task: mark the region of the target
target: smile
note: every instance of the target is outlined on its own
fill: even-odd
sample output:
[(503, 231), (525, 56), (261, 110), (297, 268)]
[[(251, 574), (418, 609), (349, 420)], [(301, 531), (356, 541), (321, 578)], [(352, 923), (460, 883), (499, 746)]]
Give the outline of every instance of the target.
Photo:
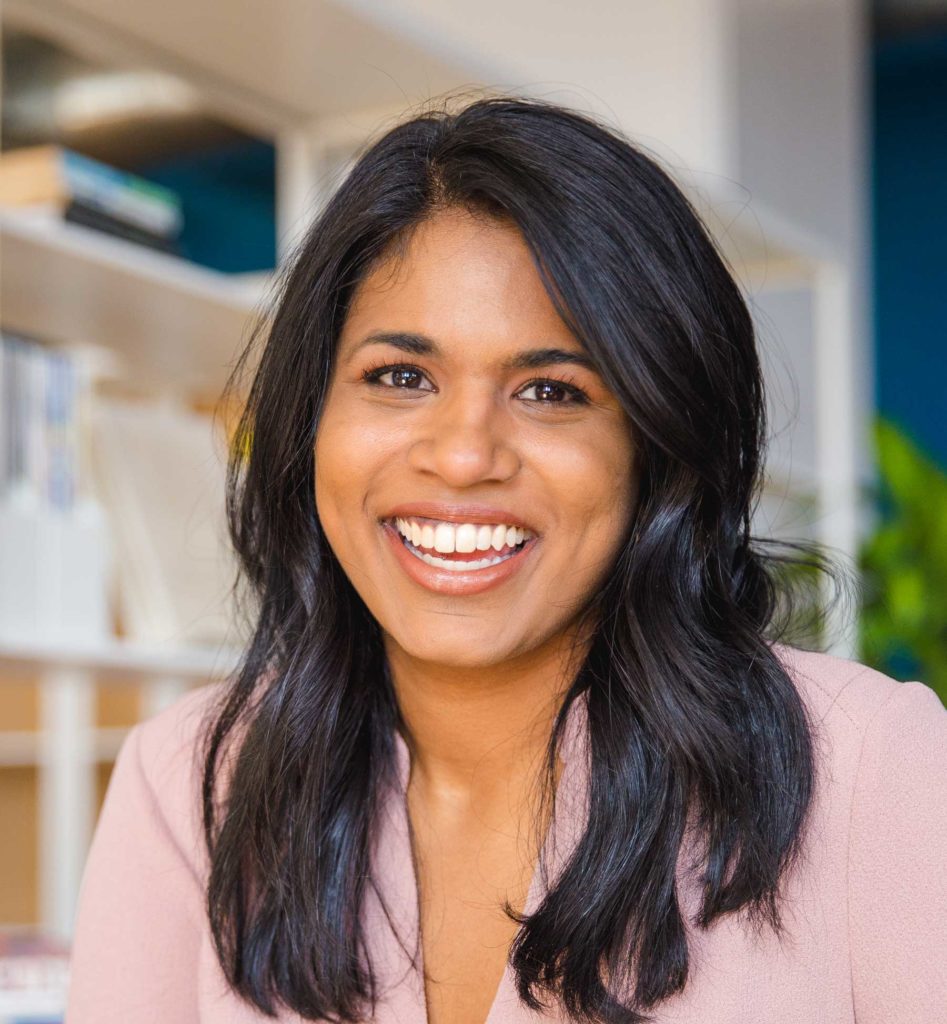
[[(480, 570), (500, 563), (514, 556), (534, 534), (525, 528), (500, 524), (455, 523), (417, 518), (398, 518), (394, 519), (394, 525), (402, 537), (405, 547), (416, 557), (427, 564), (455, 572)], [(476, 552), (490, 552), (479, 557), (463, 558), (463, 554), (472, 554)]]
[(447, 594), (475, 594), (491, 588), (509, 578), (535, 545), (538, 537), (528, 528), (506, 524), (460, 523), (411, 516), (388, 518), (381, 524), (392, 545), (398, 562), (413, 580), (428, 589)]

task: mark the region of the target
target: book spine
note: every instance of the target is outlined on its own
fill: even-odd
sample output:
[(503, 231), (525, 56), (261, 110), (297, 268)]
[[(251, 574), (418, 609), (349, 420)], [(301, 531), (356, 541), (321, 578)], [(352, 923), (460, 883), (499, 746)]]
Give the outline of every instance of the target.
[(61, 154), (62, 175), (66, 182), (69, 197), (150, 233), (168, 238), (176, 238), (183, 226), (183, 215), (180, 197), (171, 190), (129, 173), (91, 159), (65, 148)]
[(113, 236), (123, 238), (145, 247), (180, 256), (180, 246), (177, 241), (154, 234), (80, 202), (70, 199), (63, 212), (63, 218), (68, 222), (80, 224)]
[(30, 393), (28, 427), (28, 478), (30, 490), (40, 502), (46, 504), (48, 497), (48, 455), (46, 421), (46, 397), (49, 384), (49, 362), (45, 351), (39, 346), (31, 345), (27, 348), (29, 369), (29, 387)]
[(69, 435), (72, 427), (72, 391), (71, 360), (64, 353), (50, 352), (48, 356), (48, 384), (46, 410), (46, 422), (48, 457), (48, 469), (47, 492), (50, 505), (57, 510), (68, 511), (74, 506), (72, 454)]
[(9, 389), (9, 369), (7, 363), (7, 338), (0, 330), (0, 498), (5, 495), (8, 487), (9, 475), (9, 423), (11, 395)]
[(12, 381), (13, 411), (11, 457), (11, 488), (20, 491), (28, 490), (28, 458), (26, 425), (29, 420), (30, 394), (28, 368), (28, 350), (26, 344), (19, 339), (15, 339), (12, 344)]

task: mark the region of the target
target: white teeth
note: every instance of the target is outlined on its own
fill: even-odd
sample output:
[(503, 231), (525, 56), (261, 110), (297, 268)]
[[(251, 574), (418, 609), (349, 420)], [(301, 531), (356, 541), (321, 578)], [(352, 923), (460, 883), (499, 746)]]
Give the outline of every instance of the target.
[(438, 552), (445, 553), (452, 553), (455, 549), (455, 528), (447, 523), (439, 523), (434, 530), (434, 547)]
[(431, 555), (425, 552), (408, 547), (409, 551), (416, 557), (430, 565), (456, 572), (477, 570), (495, 565), (514, 556), (512, 552), (499, 556), (490, 557), (478, 560), (469, 561), (463, 560), (450, 560)]
[(477, 550), (477, 526), (470, 524), (463, 524), (456, 527), (455, 534), (455, 551), (462, 553), (468, 553)]
[[(396, 517), (395, 522), (398, 532), (416, 548), (442, 554), (463, 553), (493, 550), (497, 552), (516, 547), (534, 535), (528, 529), (501, 524), (494, 525), (484, 524), (438, 522), (432, 525), (428, 522), (421, 522), (405, 517)], [(452, 560), (452, 564), (457, 564), (457, 560)]]

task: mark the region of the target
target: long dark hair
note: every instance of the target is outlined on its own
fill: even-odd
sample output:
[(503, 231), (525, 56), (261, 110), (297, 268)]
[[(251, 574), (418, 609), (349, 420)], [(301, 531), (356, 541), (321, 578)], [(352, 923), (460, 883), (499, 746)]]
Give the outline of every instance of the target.
[[(591, 598), (599, 624), (553, 728), (546, 765), (549, 786), (568, 709), (584, 694), (591, 754), (588, 828), (542, 903), (521, 924), (510, 955), (521, 999), (535, 1010), (557, 997), (571, 1016), (588, 1021), (642, 1022), (646, 1010), (686, 985), (689, 947), (674, 884), (677, 857), (691, 814), (705, 845), (700, 928), (742, 908), (754, 924), (780, 930), (779, 879), (799, 860), (816, 776), (814, 724), (772, 644), (782, 633), (781, 566), (795, 556), (765, 553), (749, 527), (759, 492), (765, 433), (763, 387), (751, 316), (739, 289), (694, 209), (658, 161), (594, 118), (543, 101), (488, 96), (456, 110), (428, 108), (396, 125), (367, 147), (316, 218), (282, 273), (271, 316), (244, 348), (228, 389), (260, 349), (227, 471), (228, 523), (250, 605), (250, 640), (205, 735), (202, 800), (210, 864), (207, 910), (220, 963), (234, 991), (270, 1015), (280, 1002), (307, 1019), (369, 1019), (378, 992), (358, 914), (371, 879), (369, 849), (381, 787), (393, 778), (398, 711), (377, 623), (350, 584), (320, 528), (314, 502), (314, 441), (342, 322), (357, 283), (420, 222), (445, 208), (458, 207), (510, 219), (523, 234), (550, 296), (631, 418), (639, 459), (639, 497), (629, 535), (605, 587)], [(239, 734), (221, 794), (226, 741)]]

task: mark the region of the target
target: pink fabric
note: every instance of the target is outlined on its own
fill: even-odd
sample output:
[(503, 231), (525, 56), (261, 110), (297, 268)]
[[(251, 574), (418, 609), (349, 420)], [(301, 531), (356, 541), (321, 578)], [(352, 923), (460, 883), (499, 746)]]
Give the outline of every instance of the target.
[[(783, 914), (790, 938), (781, 945), (768, 930), (758, 937), (731, 916), (704, 933), (691, 929), (691, 972), (685, 990), (657, 1007), (654, 1024), (933, 1024), (947, 1020), (947, 712), (932, 689), (918, 682), (902, 683), (848, 660), (776, 647), (819, 726), (820, 775), (803, 869), (788, 879)], [(269, 1019), (230, 993), (215, 958), (202, 907), (206, 862), (200, 831), (196, 734), (202, 713), (220, 683), (186, 694), (174, 706), (135, 727), (121, 747), (85, 869), (77, 914), (66, 1024), (260, 1024)], [(379, 881), (410, 947), (417, 938), (417, 900), (403, 792), (410, 768), (407, 748), (397, 739), (402, 790), (392, 795), (376, 840)], [(375, 1018), (379, 1024), (426, 1024), (423, 984), (383, 921), (377, 900), (365, 907), (374, 964), (389, 991)], [(586, 777), (584, 707), (580, 703), (572, 717), (560, 789), (562, 812), (551, 838), (560, 864), (582, 829)], [(509, 969), (501, 982), (486, 1024), (517, 1024), (564, 1019), (532, 1014), (519, 1004)], [(696, 910), (696, 888), (681, 873), (678, 887), (685, 916)], [(538, 875), (530, 891), (530, 907), (541, 893)], [(300, 1024), (301, 1017), (284, 1012), (277, 1020)]]

